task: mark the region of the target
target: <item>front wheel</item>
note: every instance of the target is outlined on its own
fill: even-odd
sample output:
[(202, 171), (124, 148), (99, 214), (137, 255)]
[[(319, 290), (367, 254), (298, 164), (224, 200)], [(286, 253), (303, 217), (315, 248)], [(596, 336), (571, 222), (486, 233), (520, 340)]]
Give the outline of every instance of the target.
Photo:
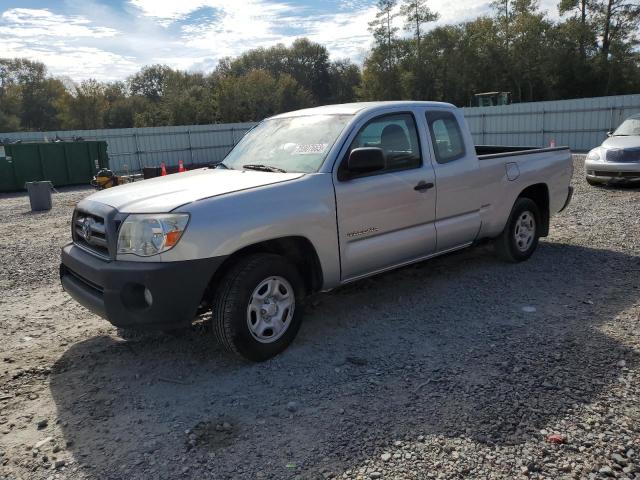
[(541, 217), (537, 204), (530, 199), (526, 198), (519, 198), (514, 205), (507, 223), (502, 233), (496, 240), (495, 245), (498, 255), (504, 260), (511, 262), (520, 262), (528, 259), (533, 253), (537, 247), (540, 235)]
[(586, 177), (586, 181), (589, 185), (594, 186), (602, 186), (603, 184), (604, 183), (596, 180), (594, 180), (588, 177)]
[(240, 260), (229, 270), (221, 281), (213, 299), (212, 323), (214, 335), (225, 349), (252, 361), (264, 361), (280, 353), (293, 341), (300, 327), (302, 314), (301, 303), (303, 295), (303, 284), (297, 269), (282, 257), (274, 254), (254, 254)]

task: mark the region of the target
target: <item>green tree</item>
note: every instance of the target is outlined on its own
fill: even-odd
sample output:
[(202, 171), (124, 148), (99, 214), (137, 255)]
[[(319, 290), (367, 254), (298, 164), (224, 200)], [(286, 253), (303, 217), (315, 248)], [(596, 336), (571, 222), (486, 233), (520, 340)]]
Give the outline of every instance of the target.
[(421, 67), (421, 41), (423, 33), (423, 26), (427, 23), (435, 21), (439, 18), (439, 14), (431, 10), (428, 6), (426, 0), (406, 0), (401, 4), (400, 13), (405, 21), (405, 30), (412, 32), (416, 45), (416, 66)]
[(8, 62), (9, 61), (0, 59), (0, 132), (10, 132), (20, 129), (21, 95), (21, 91), (20, 87), (12, 77)]
[(377, 49), (383, 49), (384, 53), (384, 62), (388, 71), (392, 70), (395, 63), (396, 58), (394, 50), (394, 45), (398, 28), (393, 25), (394, 18), (399, 14), (395, 10), (397, 4), (397, 0), (377, 0), (377, 7), (378, 11), (374, 20), (369, 23), (369, 30), (373, 35)]
[(501, 43), (500, 47), (506, 60), (503, 64), (503, 73), (510, 81), (512, 90), (516, 101), (533, 101), (545, 98), (547, 80), (544, 69), (549, 52), (546, 40), (552, 25), (547, 19), (545, 13), (540, 11), (538, 0), (501, 0), (494, 3), (496, 24), (498, 25), (498, 38)]
[(329, 100), (330, 103), (347, 103), (356, 101), (358, 89), (361, 83), (361, 73), (359, 67), (348, 60), (336, 60), (330, 64), (328, 73), (329, 77), (329, 89), (331, 93)]
[[(0, 81), (2, 85), (2, 89), (7, 91), (11, 90), (11, 95), (6, 95), (2, 109), (5, 113), (5, 122), (9, 121), (13, 126), (16, 114), (15, 109), (19, 104), (20, 127), (26, 130), (49, 129), (57, 129), (60, 125), (59, 117), (60, 111), (59, 107), (61, 98), (67, 94), (61, 81), (47, 76), (46, 68), (43, 63), (31, 61), (26, 59), (0, 59)], [(15, 97), (19, 95), (19, 100)]]
[(299, 38), (294, 41), (290, 47), (279, 44), (269, 48), (259, 48), (250, 50), (233, 59), (228, 58), (221, 61), (216, 69), (216, 74), (220, 76), (233, 76), (238, 77), (246, 75), (255, 70), (262, 70), (268, 72), (272, 77), (276, 78), (284, 74), (290, 75), (306, 90), (313, 96), (315, 103), (320, 104), (327, 103), (332, 94), (330, 90), (330, 77), (329, 70), (331, 65), (328, 50), (324, 46), (304, 38)]
[(312, 105), (312, 98), (309, 92), (302, 88), (294, 78), (285, 74), (276, 79), (270, 73), (264, 70), (253, 70), (247, 74), (238, 77), (234, 76), (227, 76), (219, 80), (216, 86), (215, 98), (219, 122), (226, 122), (258, 121), (278, 113), (289, 110), (303, 108)]
[(595, 4), (596, 15), (595, 19), (598, 35), (601, 39), (600, 50), (600, 66), (602, 73), (602, 83), (604, 84), (603, 95), (609, 95), (613, 93), (615, 82), (621, 79), (615, 79), (615, 73), (622, 73), (627, 64), (638, 60), (638, 36), (640, 25), (640, 3), (636, 0), (598, 0)]
[(295, 78), (287, 74), (283, 74), (276, 81), (276, 98), (275, 113), (280, 113), (299, 109), (314, 106), (314, 102), (313, 95), (295, 80)]
[(174, 124), (184, 125), (212, 123), (215, 119), (215, 115), (213, 99), (213, 82), (201, 73), (192, 73), (172, 70), (167, 76), (165, 90), (162, 102), (171, 114), (171, 119)]
[[(104, 115), (104, 124), (106, 128), (130, 128), (136, 126), (145, 126), (143, 113), (152, 106), (151, 102), (143, 96), (128, 96), (117, 98), (109, 103)], [(136, 125), (136, 119), (138, 122)]]
[(595, 44), (595, 39), (593, 35), (593, 26), (590, 20), (590, 14), (594, 5), (593, 0), (561, 0), (558, 6), (559, 14), (564, 15), (569, 13), (573, 13), (572, 18), (572, 35), (577, 37), (578, 49), (582, 62), (586, 64), (587, 54), (587, 49), (589, 44)]
[(155, 64), (151, 66), (143, 67), (141, 71), (130, 77), (128, 81), (130, 91), (132, 95), (141, 95), (152, 101), (158, 101), (163, 97), (168, 77), (171, 75), (171, 70), (168, 66)]
[(372, 100), (392, 100), (402, 98), (401, 74), (398, 70), (399, 54), (398, 47), (400, 42), (397, 37), (398, 28), (394, 24), (394, 20), (398, 15), (397, 8), (397, 0), (378, 0), (376, 17), (369, 25), (369, 30), (374, 38), (374, 47), (365, 60), (361, 92), (362, 99)]
[(108, 106), (107, 100), (105, 94), (105, 85), (93, 79), (82, 81), (82, 82), (74, 87), (74, 91), (69, 95), (63, 97), (64, 106), (61, 114), (62, 128), (71, 129), (99, 129), (104, 127), (104, 116)]

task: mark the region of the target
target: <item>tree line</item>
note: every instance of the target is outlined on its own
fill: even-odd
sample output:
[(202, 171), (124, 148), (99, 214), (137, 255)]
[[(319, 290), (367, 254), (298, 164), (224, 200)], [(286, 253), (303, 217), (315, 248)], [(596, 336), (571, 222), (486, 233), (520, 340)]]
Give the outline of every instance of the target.
[(280, 112), (318, 105), (365, 100), (421, 99), (451, 102), (459, 106), (467, 105), (475, 92), (509, 91), (516, 102), (563, 99), (634, 93), (640, 92), (640, 2), (636, 0), (559, 0), (560, 20), (555, 21), (540, 8), (537, 0), (495, 0), (491, 14), (468, 22), (431, 28), (440, 15), (429, 8), (427, 0), (377, 0), (377, 17), (369, 24), (374, 43), (361, 68), (349, 60), (331, 60), (327, 48), (301, 37), (289, 47), (282, 45), (250, 50), (235, 58), (223, 58), (212, 72), (204, 74), (176, 70), (164, 65), (147, 66), (124, 81), (102, 82), (90, 79), (78, 83), (49, 75), (44, 64), (26, 59), (0, 59), (0, 131), (117, 128), (255, 121)]

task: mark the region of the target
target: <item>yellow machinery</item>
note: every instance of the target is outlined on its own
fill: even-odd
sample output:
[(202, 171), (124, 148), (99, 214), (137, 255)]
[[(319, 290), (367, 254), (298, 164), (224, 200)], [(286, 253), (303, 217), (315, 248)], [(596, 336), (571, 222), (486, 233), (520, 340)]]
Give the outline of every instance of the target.
[(90, 183), (94, 187), (98, 190), (102, 190), (123, 184), (128, 182), (128, 178), (115, 175), (111, 170), (107, 169), (100, 169), (93, 178)]

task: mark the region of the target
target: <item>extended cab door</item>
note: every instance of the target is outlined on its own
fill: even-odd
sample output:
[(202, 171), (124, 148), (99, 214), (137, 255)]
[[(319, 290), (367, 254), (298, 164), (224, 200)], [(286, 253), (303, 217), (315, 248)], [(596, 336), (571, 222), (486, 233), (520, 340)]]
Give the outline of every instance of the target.
[(424, 113), (433, 152), (435, 174), (437, 186), (436, 228), (437, 232), (437, 251), (441, 252), (469, 244), (475, 240), (481, 228), (481, 197), (483, 179), (479, 173), (479, 165), (472, 139), (462, 115), (457, 110), (429, 108)]
[[(413, 111), (402, 111), (377, 116), (360, 122), (349, 137), (346, 149), (337, 163), (338, 167), (334, 178), (336, 198), (338, 230), (340, 246), (342, 281), (347, 280), (402, 264), (433, 253), (436, 247), (435, 216), (436, 189), (434, 183), (434, 174), (429, 158), (425, 158), (422, 148), (427, 139), (420, 131), (418, 124), (424, 126), (424, 120), (418, 121)], [(347, 162), (351, 150), (360, 147), (379, 147), (385, 152), (386, 169), (364, 175), (357, 175), (348, 171)]]

